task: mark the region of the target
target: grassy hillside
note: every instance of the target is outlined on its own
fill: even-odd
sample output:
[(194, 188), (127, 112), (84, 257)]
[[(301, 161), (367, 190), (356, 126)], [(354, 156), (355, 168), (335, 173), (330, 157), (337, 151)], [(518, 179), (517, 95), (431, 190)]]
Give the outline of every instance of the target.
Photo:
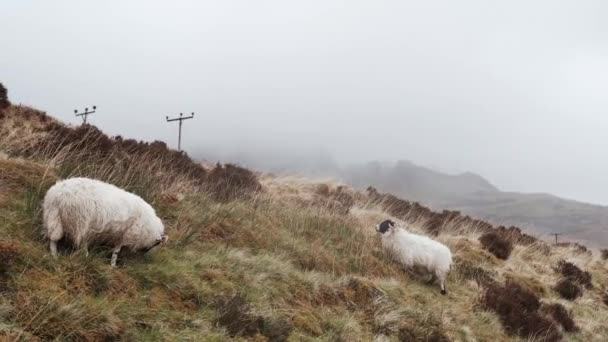
[[(12, 106), (0, 114), (0, 340), (45, 341), (231, 341), (482, 341), (541, 340), (604, 341), (608, 335), (608, 263), (597, 254), (573, 248), (552, 248), (539, 240), (521, 244), (501, 232), (446, 215), (420, 215), (414, 210), (399, 210), (391, 198), (372, 193), (359, 193), (332, 183), (254, 174), (227, 164), (205, 169), (161, 143), (144, 144), (119, 138), (108, 138), (93, 127), (68, 128), (34, 109)], [(141, 195), (155, 207), (166, 224), (170, 242), (147, 255), (121, 255), (117, 269), (109, 266), (109, 251), (100, 248), (87, 257), (82, 252), (66, 250), (57, 260), (50, 257), (47, 244), (41, 237), (40, 203), (45, 192), (57, 179), (75, 176), (88, 176), (111, 182)], [(404, 272), (383, 252), (373, 224), (390, 217), (399, 222), (407, 221), (415, 231), (426, 234), (437, 233), (437, 239), (449, 245), (455, 256), (455, 264), (448, 281), (448, 296), (441, 296), (437, 286), (427, 284), (422, 276)], [(495, 234), (486, 249), (479, 240), (482, 232)], [(562, 298), (578, 290), (583, 294), (570, 301)], [(496, 257), (497, 249), (509, 252), (505, 261)], [(554, 288), (559, 281), (561, 293)]]

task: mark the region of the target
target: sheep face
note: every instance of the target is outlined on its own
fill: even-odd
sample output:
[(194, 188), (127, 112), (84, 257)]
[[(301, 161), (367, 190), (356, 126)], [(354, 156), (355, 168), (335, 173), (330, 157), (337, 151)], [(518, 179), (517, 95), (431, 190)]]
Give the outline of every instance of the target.
[(155, 247), (161, 244), (164, 244), (168, 239), (168, 235), (162, 235), (161, 237), (156, 239), (155, 243), (149, 247), (141, 249), (141, 252), (146, 253), (148, 252)]
[(395, 227), (395, 223), (394, 222), (390, 220), (387, 220), (381, 223), (376, 226), (376, 231), (383, 234), (387, 233), (389, 230)]
[(154, 217), (151, 222), (148, 223), (149, 227), (147, 231), (153, 231), (154, 233), (146, 238), (145, 242), (139, 250), (141, 252), (146, 253), (148, 252), (157, 246), (163, 244), (168, 240), (168, 236), (164, 232), (164, 226), (162, 222), (158, 217)]

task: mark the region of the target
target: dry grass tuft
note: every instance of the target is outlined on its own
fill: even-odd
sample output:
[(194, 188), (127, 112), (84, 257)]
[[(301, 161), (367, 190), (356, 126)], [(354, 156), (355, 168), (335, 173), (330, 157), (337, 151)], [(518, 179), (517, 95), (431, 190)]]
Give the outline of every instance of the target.
[(544, 283), (539, 280), (535, 277), (526, 275), (520, 273), (508, 272), (503, 275), (507, 280), (518, 284), (523, 287), (532, 292), (539, 297), (543, 297), (543, 296), (547, 295), (548, 290)]
[(496, 277), (495, 272), (490, 271), (483, 268), (479, 266), (475, 263), (468, 260), (463, 259), (459, 256), (455, 256), (453, 271), (462, 277), (467, 280), (472, 280), (476, 282), (479, 286), (485, 287), (490, 286), (496, 283), (495, 277)]
[(110, 311), (99, 304), (76, 301), (69, 301), (65, 295), (52, 298), (30, 293), (21, 292), (16, 295), (15, 303), (19, 310), (15, 312), (14, 320), (21, 323), (25, 331), (43, 340), (68, 340), (91, 341), (106, 341), (119, 339), (125, 331), (124, 323)]
[(483, 247), (498, 258), (504, 260), (508, 259), (513, 249), (513, 245), (511, 241), (505, 238), (498, 233), (493, 232), (489, 232), (482, 235), (479, 239)]
[(355, 199), (353, 194), (349, 192), (345, 186), (338, 186), (334, 189), (330, 188), (328, 184), (318, 184), (316, 190), (313, 205), (325, 208), (340, 215), (347, 215), (355, 204)]
[(238, 294), (231, 297), (218, 299), (215, 305), (218, 309), (219, 315), (215, 322), (226, 329), (231, 337), (252, 337), (260, 335), (265, 337), (271, 341), (286, 341), (292, 332), (293, 327), (290, 322), (281, 319), (277, 320), (269, 319), (262, 316), (253, 314), (250, 306), (241, 295)]
[(15, 191), (34, 188), (46, 189), (56, 182), (57, 178), (53, 171), (47, 167), (28, 161), (22, 160), (8, 159), (4, 160), (0, 159), (0, 185), (2, 185), (4, 191)]

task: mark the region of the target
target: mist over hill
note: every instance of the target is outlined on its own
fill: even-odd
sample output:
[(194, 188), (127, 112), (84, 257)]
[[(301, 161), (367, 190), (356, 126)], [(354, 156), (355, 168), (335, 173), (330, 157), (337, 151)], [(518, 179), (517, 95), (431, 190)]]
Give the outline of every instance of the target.
[(563, 239), (582, 242), (588, 245), (598, 247), (608, 245), (608, 207), (561, 198), (552, 194), (507, 192), (500, 189), (482, 176), (471, 172), (452, 174), (441, 172), (429, 167), (421, 166), (406, 160), (391, 162), (372, 161), (364, 163), (342, 163), (333, 158), (330, 153), (320, 149), (304, 152), (294, 152), (276, 146), (272, 148), (245, 149), (238, 153), (203, 151), (196, 153), (211, 160), (233, 160), (255, 169), (280, 174), (297, 174), (310, 177), (330, 177), (338, 179), (357, 188), (362, 189), (372, 186), (383, 192), (387, 192), (414, 201), (418, 201), (436, 210), (446, 209), (457, 210), (477, 218), (484, 219), (495, 224), (508, 226), (515, 225), (548, 240), (551, 233), (561, 233)]

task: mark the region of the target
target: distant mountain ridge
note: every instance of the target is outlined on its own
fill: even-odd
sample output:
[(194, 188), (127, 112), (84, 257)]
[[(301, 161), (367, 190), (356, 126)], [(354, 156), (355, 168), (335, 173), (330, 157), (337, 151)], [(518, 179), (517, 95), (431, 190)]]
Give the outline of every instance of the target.
[(387, 166), (377, 162), (372, 162), (358, 166), (352, 166), (342, 170), (342, 174), (351, 184), (360, 187), (372, 184), (382, 190), (400, 195), (408, 195), (410, 199), (423, 200), (432, 204), (442, 202), (448, 199), (472, 193), (483, 192), (491, 193), (499, 191), (496, 187), (479, 175), (469, 172), (456, 175), (450, 175), (417, 165), (409, 161), (397, 161), (394, 166)]

